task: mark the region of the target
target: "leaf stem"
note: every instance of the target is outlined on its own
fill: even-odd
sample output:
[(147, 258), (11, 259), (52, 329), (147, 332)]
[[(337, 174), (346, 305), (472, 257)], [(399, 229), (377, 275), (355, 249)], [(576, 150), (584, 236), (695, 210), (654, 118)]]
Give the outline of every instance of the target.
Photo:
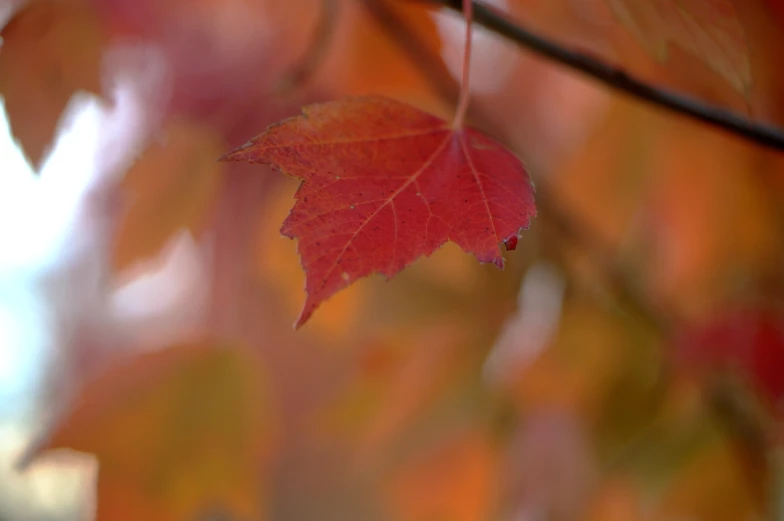
[(460, 88), (460, 94), (455, 115), (452, 124), (452, 129), (460, 129), (463, 125), (470, 99), (470, 90), (469, 86), (470, 80), (470, 71), (472, 39), (473, 2), (462, 2), (462, 10), (465, 21), (465, 44), (462, 68), (462, 78)]
[(632, 77), (621, 69), (607, 64), (592, 56), (566, 48), (541, 36), (503, 15), (479, 2), (464, 2), (460, 0), (429, 0), (443, 5), (454, 10), (460, 10), (466, 7), (462, 4), (472, 3), (473, 19), (490, 31), (505, 37), (513, 42), (553, 61), (583, 73), (612, 89), (659, 107), (682, 115), (722, 130), (764, 147), (784, 151), (784, 131), (774, 126), (757, 123), (738, 114), (700, 101), (677, 92), (659, 88)]

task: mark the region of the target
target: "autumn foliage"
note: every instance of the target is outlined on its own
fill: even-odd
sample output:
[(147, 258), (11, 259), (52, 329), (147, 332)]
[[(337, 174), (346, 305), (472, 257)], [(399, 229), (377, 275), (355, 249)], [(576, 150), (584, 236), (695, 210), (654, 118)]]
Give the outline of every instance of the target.
[(514, 242), (519, 231), (527, 227), (535, 211), (531, 183), (520, 161), (498, 144), (473, 129), (454, 129), (446, 122), (405, 105), (382, 98), (365, 97), (308, 108), (303, 118), (289, 120), (271, 129), (239, 149), (225, 156), (223, 160), (243, 160), (270, 165), (304, 181), (296, 196), (299, 201), (280, 230), (289, 238), (297, 238), (305, 272), (308, 297), (297, 325), (303, 325), (321, 301), (358, 278), (378, 271), (389, 278), (421, 256), (431, 254), (449, 239), (481, 261), (504, 267), (498, 244)]
[[(105, 111), (99, 157), (71, 167), (97, 170), (80, 201), (72, 243), (89, 244), (67, 261), (83, 268), (55, 272), (47, 298), (60, 335), (40, 403), (41, 427), (21, 466), (34, 466), (67, 449), (97, 459), (93, 511), (96, 521), (285, 520), (397, 521), (773, 519), (781, 499), (780, 426), (784, 404), (784, 153), (609, 89), (474, 24), (470, 60), (465, 59), (465, 20), (443, 3), (379, 0), (0, 0), (0, 91), (12, 134), (34, 169), (42, 173), (79, 100), (91, 95)], [(637, 79), (757, 123), (784, 127), (784, 8), (775, 0), (511, 0), (492, 2), (494, 13), (593, 59), (612, 64)]]

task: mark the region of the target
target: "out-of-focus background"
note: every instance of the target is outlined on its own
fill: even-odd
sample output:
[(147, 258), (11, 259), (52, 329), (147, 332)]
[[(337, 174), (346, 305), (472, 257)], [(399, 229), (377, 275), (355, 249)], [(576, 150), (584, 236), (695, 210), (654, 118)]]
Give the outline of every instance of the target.
[[(0, 0), (0, 92), (4, 107), (0, 128), (0, 520), (337, 520), (346, 521), (745, 520), (784, 519), (780, 419), (784, 409), (784, 182), (783, 156), (612, 92), (475, 27), (469, 123), (497, 138), (523, 159), (536, 186), (538, 215), (501, 272), (448, 245), (389, 281), (370, 276), (325, 302), (301, 331), (291, 329), (305, 296), (295, 243), (278, 233), (298, 183), (261, 166), (215, 163), (216, 158), (310, 103), (369, 93), (388, 95), (448, 119), (452, 115), (462, 64), (464, 25), (458, 14), (433, 6), (390, 0)], [(617, 0), (493, 0), (495, 9), (567, 46), (617, 64), (637, 77), (772, 124), (784, 125), (782, 10), (774, 0), (697, 2), (673, 19), (668, 2)]]

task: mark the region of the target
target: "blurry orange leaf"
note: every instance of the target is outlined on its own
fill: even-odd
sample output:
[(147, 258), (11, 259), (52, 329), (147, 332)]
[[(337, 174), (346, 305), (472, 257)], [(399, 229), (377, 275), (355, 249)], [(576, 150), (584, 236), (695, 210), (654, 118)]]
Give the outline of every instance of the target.
[(307, 300), (296, 326), (304, 324), (321, 302), (356, 280), (378, 271), (389, 279), (420, 256), (431, 254), (449, 239), (481, 260), (503, 267), (500, 243), (512, 244), (520, 230), (527, 227), (535, 212), (531, 182), (521, 162), (498, 143), (470, 128), (454, 129), (442, 120), (404, 104), (379, 96), (347, 99), (304, 108), (304, 115), (281, 122), (226, 156), (224, 160), (267, 164), (303, 181), (296, 195), (297, 201), (281, 230), (286, 236), (299, 238), (298, 248), (306, 274)]
[(260, 365), (248, 352), (225, 345), (198, 344), (174, 346), (162, 351), (142, 354), (109, 370), (85, 386), (72, 408), (52, 433), (47, 448), (67, 448), (95, 454), (99, 461), (97, 521), (183, 521), (220, 509), (231, 511), (243, 519), (262, 519), (263, 469), (271, 440), (268, 397)]
[(187, 229), (196, 237), (203, 231), (208, 221), (209, 212), (216, 200), (223, 168), (214, 159), (220, 155), (221, 140), (210, 131), (182, 122), (174, 122), (169, 125), (162, 143), (153, 144), (131, 168), (125, 175), (121, 186), (129, 200), (129, 211), (122, 221), (115, 238), (113, 261), (116, 269), (120, 270), (131, 265), (135, 262), (155, 256), (171, 237), (181, 229)]
[(442, 287), (452, 292), (468, 295), (475, 291), (481, 282), (482, 267), (475, 262), (455, 245), (448, 243), (428, 257), (420, 260), (412, 266), (411, 271), (417, 281), (424, 281), (436, 287)]
[(560, 326), (556, 335), (540, 354), (518, 369), (520, 374), (514, 379), (510, 379), (510, 389), (521, 409), (528, 410), (533, 407), (560, 409), (593, 422), (599, 417), (616, 387), (619, 376), (630, 369), (626, 364), (630, 353), (627, 346), (640, 339), (628, 337), (623, 325), (603, 308), (590, 301), (575, 298), (567, 300), (562, 311)]
[(587, 521), (638, 521), (645, 518), (641, 512), (643, 511), (641, 493), (631, 477), (613, 477), (602, 483), (593, 497), (587, 509), (588, 514), (586, 517)]
[(355, 436), (354, 449), (359, 459), (376, 457), (384, 453), (413, 422), (426, 413), (454, 380), (460, 365), (459, 338), (466, 333), (464, 329), (451, 324), (413, 332), (397, 331), (368, 345), (360, 354), (355, 374), (349, 381), (344, 393), (333, 406), (326, 411), (325, 419), (328, 426), (347, 431)]
[(746, 94), (752, 82), (748, 48), (744, 29), (730, 0), (608, 0), (618, 17), (658, 59), (665, 60), (667, 51), (667, 45), (671, 42), (703, 61), (724, 78), (736, 89), (742, 93)]
[(479, 521), (491, 518), (499, 490), (498, 475), (498, 457), (495, 449), (489, 440), (479, 432), (470, 431), (459, 433), (451, 439), (405, 462), (392, 478), (385, 488), (392, 516), (395, 521)]
[(61, 114), (74, 93), (81, 90), (101, 94), (101, 60), (104, 37), (98, 19), (88, 7), (77, 0), (36, 0), (20, 11), (2, 30), (2, 47), (0, 51), (0, 93), (3, 97), (13, 135), (20, 141), (23, 150), (37, 170), (54, 136)]
[(394, 0), (363, 0), (344, 4), (346, 10), (341, 12), (340, 22), (343, 26), (336, 36), (335, 49), (328, 57), (323, 75), (326, 81), (334, 83), (341, 92), (352, 95), (381, 94), (393, 96), (411, 102), (424, 102), (427, 95), (432, 95), (431, 89), (418, 64), (413, 61), (403, 48), (378, 20), (383, 19), (395, 20), (394, 26), (407, 29), (405, 38), (420, 44), (420, 54), (426, 51), (440, 60), (441, 42), (433, 15), (434, 10), (428, 6)]
[(654, 294), (664, 301), (675, 302), (684, 313), (697, 315), (713, 309), (716, 302), (727, 298), (732, 286), (731, 280), (739, 274), (761, 273), (780, 270), (781, 229), (777, 219), (778, 206), (771, 195), (775, 193), (758, 169), (760, 157), (754, 150), (736, 139), (699, 132), (691, 125), (671, 118), (663, 122), (657, 138), (654, 134), (647, 166), (655, 176), (646, 193), (647, 200), (641, 206), (647, 214), (642, 222), (653, 240), (648, 277)]

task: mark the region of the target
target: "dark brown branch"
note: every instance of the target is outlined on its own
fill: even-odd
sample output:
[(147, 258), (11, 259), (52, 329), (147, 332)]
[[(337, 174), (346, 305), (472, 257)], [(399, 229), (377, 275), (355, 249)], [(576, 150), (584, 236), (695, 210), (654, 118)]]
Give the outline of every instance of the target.
[[(598, 81), (607, 87), (656, 106), (702, 122), (768, 148), (784, 151), (784, 131), (775, 127), (757, 123), (737, 114), (669, 90), (658, 88), (630, 76), (622, 70), (604, 63), (595, 57), (565, 48), (541, 36), (481, 3), (473, 1), (474, 22), (538, 54), (572, 69), (579, 71)], [(457, 11), (462, 10), (462, 0), (430, 0)]]

